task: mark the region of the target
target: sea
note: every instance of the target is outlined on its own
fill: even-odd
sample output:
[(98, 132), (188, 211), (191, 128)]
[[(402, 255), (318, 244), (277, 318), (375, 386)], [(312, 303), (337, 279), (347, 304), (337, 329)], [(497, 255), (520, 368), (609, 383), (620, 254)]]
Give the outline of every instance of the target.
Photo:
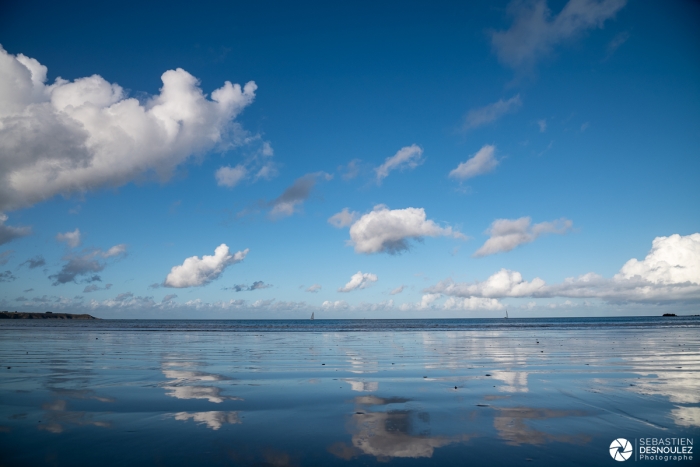
[(693, 442), (700, 441), (700, 317), (696, 316), (656, 317), (368, 320), (0, 320), (0, 466), (220, 466), (369, 466), (618, 465), (619, 461), (653, 465), (700, 465)]

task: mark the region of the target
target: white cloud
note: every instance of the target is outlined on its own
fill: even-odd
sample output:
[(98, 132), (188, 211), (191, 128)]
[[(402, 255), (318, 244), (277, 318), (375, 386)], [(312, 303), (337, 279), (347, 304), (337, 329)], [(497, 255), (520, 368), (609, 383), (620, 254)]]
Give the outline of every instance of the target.
[(382, 180), (388, 176), (390, 171), (399, 169), (403, 170), (407, 168), (413, 169), (423, 162), (421, 158), (424, 150), (415, 144), (412, 145), (401, 148), (394, 156), (388, 157), (382, 165), (374, 169), (376, 174), (377, 183), (381, 183)]
[(482, 282), (466, 283), (455, 283), (448, 279), (424, 290), (427, 293), (438, 293), (461, 298), (493, 298), (516, 297), (547, 298), (559, 297), (574, 298), (597, 298), (609, 302), (662, 303), (683, 302), (700, 303), (700, 232), (686, 236), (675, 234), (668, 237), (658, 237), (654, 239), (651, 250), (643, 260), (632, 259), (625, 263), (617, 274), (611, 280), (594, 273), (588, 273), (575, 278), (567, 278), (560, 284), (548, 285), (540, 278), (536, 278), (529, 282), (524, 280), (519, 272), (503, 269)]
[(425, 309), (430, 307), (434, 302), (440, 298), (441, 298), (441, 294), (439, 293), (427, 293), (429, 294), (424, 294), (421, 298), (421, 303), (420, 301), (419, 308), (421, 309)]
[(350, 229), (351, 244), (354, 246), (355, 252), (368, 254), (372, 253), (387, 252), (392, 254), (407, 250), (409, 246), (408, 241), (412, 239), (419, 240), (424, 237), (449, 236), (456, 238), (465, 238), (463, 234), (449, 227), (443, 228), (438, 226), (434, 221), (426, 219), (426, 214), (423, 208), (412, 208), (389, 210), (385, 205), (377, 205), (372, 212), (364, 215), (353, 224)]
[(306, 292), (315, 293), (316, 293), (321, 290), (322, 286), (319, 284), (314, 284), (306, 288)]
[(234, 133), (244, 131), (234, 121), (237, 115), (254, 100), (257, 85), (251, 81), (243, 87), (226, 81), (224, 86), (212, 92), (210, 100), (202, 91), (197, 79), (182, 69), (170, 70), (163, 73), (160, 93), (143, 102), (129, 97), (119, 85), (110, 83), (98, 75), (67, 81), (59, 78), (52, 84), (46, 85), (47, 68), (35, 60), (21, 54), (13, 56), (0, 47), (0, 190), (0, 209), (12, 209), (28, 206), (56, 195), (83, 192), (105, 186), (118, 186), (145, 175), (155, 174), (162, 179), (167, 179), (175, 168), (193, 155), (198, 155), (215, 148), (226, 149), (243, 143)]
[(225, 166), (218, 169), (215, 174), (215, 177), (219, 186), (225, 186), (230, 188), (235, 186), (246, 177), (248, 172), (244, 165), (239, 164), (235, 167)]
[(201, 258), (194, 256), (187, 258), (182, 265), (173, 267), (164, 282), (164, 286), (177, 288), (192, 287), (205, 285), (218, 278), (227, 266), (243, 261), (250, 249), (236, 252), (234, 255), (230, 255), (229, 248), (226, 244), (222, 244), (215, 249), (215, 254), (212, 256), (205, 255)]
[(108, 250), (105, 252), (101, 252), (100, 255), (105, 258), (107, 258), (120, 255), (125, 253), (126, 251), (126, 245), (123, 244), (119, 244), (112, 247)]
[(443, 281), (434, 286), (428, 288), (425, 292), (432, 293), (440, 293), (457, 297), (481, 297), (488, 298), (521, 297), (531, 296), (545, 287), (545, 283), (541, 278), (536, 278), (531, 282), (524, 281), (521, 274), (519, 272), (503, 269), (489, 277), (486, 281), (470, 283), (455, 283), (450, 280)]
[(349, 308), (349, 306), (347, 302), (343, 301), (324, 301), (321, 306), (324, 310), (344, 310)]
[(505, 115), (516, 111), (523, 105), (519, 94), (507, 100), (500, 99), (499, 101), (480, 108), (470, 110), (466, 115), (463, 129), (467, 130), (491, 123)]
[(404, 285), (402, 285), (394, 289), (390, 292), (390, 295), (396, 295), (402, 293), (404, 289)]
[(537, 121), (537, 123), (539, 127), (540, 132), (544, 133), (546, 131), (547, 127), (547, 123), (546, 119), (541, 119)]
[(487, 173), (495, 169), (499, 162), (495, 157), (495, 146), (491, 145), (484, 145), (477, 153), (466, 161), (461, 163), (449, 173), (449, 177), (463, 180)]
[(550, 222), (544, 222), (532, 225), (530, 217), (523, 217), (515, 220), (503, 219), (498, 219), (492, 223), (490, 227), (485, 233), (489, 234), (490, 238), (485, 242), (483, 246), (476, 251), (473, 256), (480, 257), (498, 253), (510, 251), (519, 245), (532, 242), (542, 235), (551, 233), (558, 234), (564, 234), (571, 230), (573, 223), (569, 220), (564, 218)]
[(451, 310), (463, 310), (467, 311), (480, 310), (501, 310), (505, 308), (498, 300), (494, 299), (475, 297), (463, 298), (449, 297), (444, 304), (444, 309)]
[(332, 225), (337, 228), (347, 227), (353, 224), (357, 219), (359, 214), (356, 212), (350, 212), (348, 208), (344, 208), (341, 212), (335, 214), (328, 219), (328, 223)]
[(375, 274), (367, 273), (363, 273), (359, 271), (352, 276), (349, 282), (342, 287), (338, 289), (338, 292), (350, 292), (354, 290), (363, 289), (368, 287), (378, 280), (378, 278)]
[[(17, 238), (23, 237), (31, 234), (31, 227), (17, 227), (7, 226), (3, 224), (8, 220), (8, 216), (0, 212), (0, 245), (7, 243)], [(0, 156), (0, 168), (2, 168), (2, 161)], [(2, 176), (0, 174), (0, 180), (2, 180)]]
[(517, 1), (512, 2), (507, 10), (514, 19), (512, 25), (508, 30), (492, 32), (492, 46), (500, 61), (505, 65), (522, 72), (531, 72), (538, 61), (550, 54), (558, 43), (578, 36), (588, 29), (602, 28), (605, 21), (613, 16), (626, 4), (626, 0), (570, 0), (558, 15), (553, 16), (547, 5), (545, 0), (527, 2)]
[(278, 170), (276, 164), (270, 161), (266, 163), (262, 166), (256, 174), (255, 177), (256, 180), (261, 179), (269, 180), (273, 178), (278, 175)]
[(615, 275), (615, 279), (624, 279), (631, 280), (639, 278), (654, 284), (674, 284), (689, 283), (700, 285), (700, 232), (686, 236), (675, 234), (668, 237), (658, 237), (653, 240), (651, 250), (643, 260), (631, 259), (621, 268), (619, 273)]
[(77, 227), (74, 231), (70, 232), (62, 233), (58, 233), (56, 237), (58, 241), (64, 242), (71, 248), (75, 248), (81, 244), (81, 233)]

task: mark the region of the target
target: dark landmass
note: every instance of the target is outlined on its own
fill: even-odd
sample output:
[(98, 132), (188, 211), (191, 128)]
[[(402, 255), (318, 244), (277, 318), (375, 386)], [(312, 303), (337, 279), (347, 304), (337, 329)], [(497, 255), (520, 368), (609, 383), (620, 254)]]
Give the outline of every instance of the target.
[(661, 316), (666, 317), (676, 317), (677, 315), (673, 313), (665, 313)]
[(0, 319), (64, 319), (87, 320), (100, 319), (87, 314), (52, 313), (52, 312), (39, 313), (25, 312), (18, 312), (0, 311)]

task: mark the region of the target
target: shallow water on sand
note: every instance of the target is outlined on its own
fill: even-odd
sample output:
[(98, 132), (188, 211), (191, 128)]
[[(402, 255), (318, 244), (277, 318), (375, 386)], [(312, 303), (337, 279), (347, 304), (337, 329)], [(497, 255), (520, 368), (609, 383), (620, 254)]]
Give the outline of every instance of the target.
[[(644, 319), (582, 325), (553, 320), (519, 320), (527, 323), (505, 325), (499, 320), (426, 320), (362, 325), (339, 321), (293, 322), (113, 321), (0, 323), (0, 466), (31, 465), (272, 465), (463, 465), (616, 465), (608, 450), (615, 438), (700, 438), (700, 320), (688, 318), (676, 321)], [(697, 456), (694, 460), (674, 462), (681, 465), (697, 465)]]

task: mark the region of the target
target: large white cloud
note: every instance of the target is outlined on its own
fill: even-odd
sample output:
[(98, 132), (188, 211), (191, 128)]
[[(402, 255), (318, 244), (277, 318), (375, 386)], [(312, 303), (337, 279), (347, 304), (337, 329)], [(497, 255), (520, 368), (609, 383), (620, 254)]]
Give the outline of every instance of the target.
[(255, 97), (256, 84), (251, 81), (243, 87), (226, 81), (224, 86), (212, 92), (210, 99), (203, 93), (196, 78), (180, 68), (163, 72), (161, 93), (141, 102), (134, 98), (129, 98), (121, 87), (95, 75), (68, 81), (58, 77), (53, 84), (47, 85), (47, 68), (36, 60), (20, 54), (13, 56), (0, 47), (0, 210), (13, 209), (30, 205), (58, 194), (81, 192), (103, 186), (117, 186), (152, 173), (163, 179), (168, 178), (176, 166), (191, 156), (216, 148), (224, 149), (236, 144), (234, 119)]
[(370, 273), (363, 273), (359, 271), (352, 276), (349, 282), (345, 284), (345, 286), (339, 288), (337, 292), (350, 292), (355, 290), (367, 288), (368, 287), (378, 280), (377, 275)]
[(570, 0), (564, 7), (559, 14), (553, 17), (545, 0), (538, 0), (529, 2), (513, 1), (507, 10), (514, 19), (512, 25), (508, 30), (492, 32), (492, 46), (500, 61), (507, 66), (522, 72), (530, 72), (538, 60), (550, 54), (556, 45), (565, 40), (574, 38), (589, 29), (602, 28), (605, 21), (613, 16), (626, 4), (626, 0)]
[(540, 277), (527, 282), (519, 272), (503, 269), (484, 281), (469, 283), (456, 283), (449, 279), (427, 288), (423, 291), (430, 294), (439, 293), (454, 297), (467, 298), (493, 298), (518, 297), (548, 298), (555, 297), (580, 298), (596, 298), (611, 302), (663, 303), (674, 302), (700, 302), (700, 232), (686, 236), (675, 234), (668, 237), (658, 237), (654, 239), (651, 250), (643, 260), (632, 259), (625, 263), (617, 274), (609, 279), (594, 273), (589, 273), (573, 278), (568, 278), (559, 284), (547, 285)]
[(222, 244), (216, 248), (214, 256), (206, 255), (200, 258), (196, 256), (186, 258), (182, 265), (174, 266), (166, 278), (163, 285), (167, 287), (182, 288), (200, 286), (205, 285), (218, 278), (227, 266), (243, 261), (250, 249), (239, 251), (232, 255), (230, 253), (229, 248), (226, 244)]
[(643, 260), (631, 259), (626, 263), (615, 277), (617, 279), (634, 279), (638, 277), (655, 284), (678, 284), (688, 282), (694, 284), (700, 284), (700, 233), (685, 236), (675, 234), (668, 237), (658, 237), (653, 240), (651, 250)]
[(350, 243), (354, 246), (355, 252), (368, 254), (381, 252), (396, 253), (409, 249), (409, 239), (419, 240), (424, 237), (449, 236), (456, 238), (466, 238), (463, 234), (449, 227), (441, 227), (431, 220), (427, 220), (424, 208), (410, 208), (390, 210), (386, 205), (376, 205), (373, 211), (362, 216), (350, 226)]
[(491, 237), (474, 254), (475, 258), (490, 255), (497, 253), (510, 251), (519, 245), (532, 242), (543, 234), (564, 234), (572, 228), (573, 222), (564, 218), (550, 222), (544, 222), (532, 225), (530, 216), (512, 220), (506, 219), (496, 219), (486, 232)]
[(412, 145), (401, 148), (395, 155), (387, 158), (383, 164), (375, 169), (377, 183), (381, 183), (382, 180), (388, 176), (391, 171), (399, 169), (403, 170), (407, 168), (413, 169), (422, 163), (423, 161), (421, 157), (423, 153), (423, 149), (414, 144)]
[(495, 169), (499, 162), (495, 157), (495, 146), (491, 145), (484, 145), (477, 153), (466, 161), (461, 163), (449, 173), (449, 177), (462, 180), (486, 173), (487, 173)]

